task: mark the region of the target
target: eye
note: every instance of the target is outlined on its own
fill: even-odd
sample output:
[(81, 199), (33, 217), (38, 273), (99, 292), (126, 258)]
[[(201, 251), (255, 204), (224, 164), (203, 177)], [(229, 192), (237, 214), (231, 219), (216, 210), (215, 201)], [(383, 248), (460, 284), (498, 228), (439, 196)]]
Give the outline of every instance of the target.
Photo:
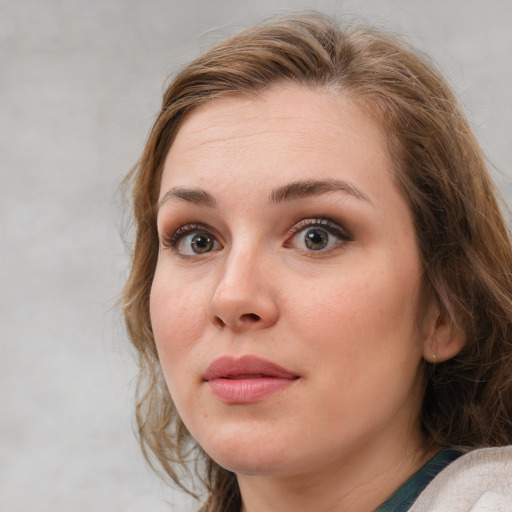
[(302, 236), (306, 247), (312, 250), (320, 250), (324, 249), (328, 246), (329, 242), (329, 233), (323, 229), (314, 227), (305, 230)]
[(195, 232), (182, 237), (177, 246), (178, 251), (183, 254), (201, 254), (209, 252), (215, 249), (218, 243), (211, 234), (203, 232)]
[(337, 225), (326, 219), (306, 219), (298, 224), (292, 229), (293, 235), (289, 242), (285, 243), (287, 247), (295, 247), (304, 252), (319, 251), (328, 251), (351, 240)]
[(180, 228), (172, 234), (170, 238), (162, 241), (164, 247), (172, 249), (180, 255), (185, 256), (192, 256), (204, 254), (221, 249), (221, 245), (212, 233), (203, 227), (196, 225), (188, 225)]

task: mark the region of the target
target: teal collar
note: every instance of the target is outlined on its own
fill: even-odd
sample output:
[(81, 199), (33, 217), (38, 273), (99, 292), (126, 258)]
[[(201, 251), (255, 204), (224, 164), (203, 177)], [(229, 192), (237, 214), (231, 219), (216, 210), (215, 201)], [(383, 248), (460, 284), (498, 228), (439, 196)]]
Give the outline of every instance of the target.
[(415, 473), (406, 481), (380, 506), (374, 512), (406, 512), (411, 507), (418, 496), (437, 475), (447, 466), (459, 457), (464, 453), (460, 448), (452, 447), (441, 451)]

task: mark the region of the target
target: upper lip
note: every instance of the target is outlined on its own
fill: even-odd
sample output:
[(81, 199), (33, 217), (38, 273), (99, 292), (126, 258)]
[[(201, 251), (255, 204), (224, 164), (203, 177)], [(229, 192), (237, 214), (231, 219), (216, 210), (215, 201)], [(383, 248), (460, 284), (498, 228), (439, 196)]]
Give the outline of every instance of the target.
[(224, 356), (217, 359), (211, 364), (203, 375), (203, 380), (208, 381), (220, 378), (240, 377), (243, 376), (248, 378), (263, 377), (269, 377), (287, 379), (294, 379), (300, 377), (286, 369), (270, 361), (255, 356), (247, 355), (237, 358), (230, 356)]

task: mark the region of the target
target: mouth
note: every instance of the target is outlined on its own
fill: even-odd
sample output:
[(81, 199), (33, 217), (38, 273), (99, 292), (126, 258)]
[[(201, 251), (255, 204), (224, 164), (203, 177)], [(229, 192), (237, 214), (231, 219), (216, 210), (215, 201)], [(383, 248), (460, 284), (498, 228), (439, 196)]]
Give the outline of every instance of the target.
[(253, 356), (244, 356), (240, 358), (225, 356), (214, 361), (204, 373), (203, 378), (216, 398), (227, 404), (246, 404), (260, 401), (289, 387), (301, 377), (272, 362)]
[(233, 380), (238, 380), (256, 378), (262, 378), (269, 377), (268, 375), (260, 374), (244, 374), (240, 375), (229, 375), (224, 377), (220, 377), (223, 378)]

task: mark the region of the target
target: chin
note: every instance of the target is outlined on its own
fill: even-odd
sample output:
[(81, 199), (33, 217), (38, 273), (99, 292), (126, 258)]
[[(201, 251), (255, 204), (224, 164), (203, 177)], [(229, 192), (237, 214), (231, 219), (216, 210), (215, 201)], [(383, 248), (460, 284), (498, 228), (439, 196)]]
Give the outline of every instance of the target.
[(241, 474), (257, 476), (274, 476), (287, 473), (288, 468), (297, 468), (296, 462), (291, 460), (290, 453), (297, 452), (284, 443), (272, 432), (266, 435), (260, 432), (223, 429), (223, 433), (216, 432), (208, 439), (202, 439), (199, 443), (205, 452), (218, 464), (227, 470), (237, 474)]
[(239, 475), (269, 477), (283, 476), (289, 474), (291, 468), (294, 464), (286, 464), (283, 459), (272, 454), (262, 453), (224, 453), (212, 458), (221, 466), (225, 469)]

